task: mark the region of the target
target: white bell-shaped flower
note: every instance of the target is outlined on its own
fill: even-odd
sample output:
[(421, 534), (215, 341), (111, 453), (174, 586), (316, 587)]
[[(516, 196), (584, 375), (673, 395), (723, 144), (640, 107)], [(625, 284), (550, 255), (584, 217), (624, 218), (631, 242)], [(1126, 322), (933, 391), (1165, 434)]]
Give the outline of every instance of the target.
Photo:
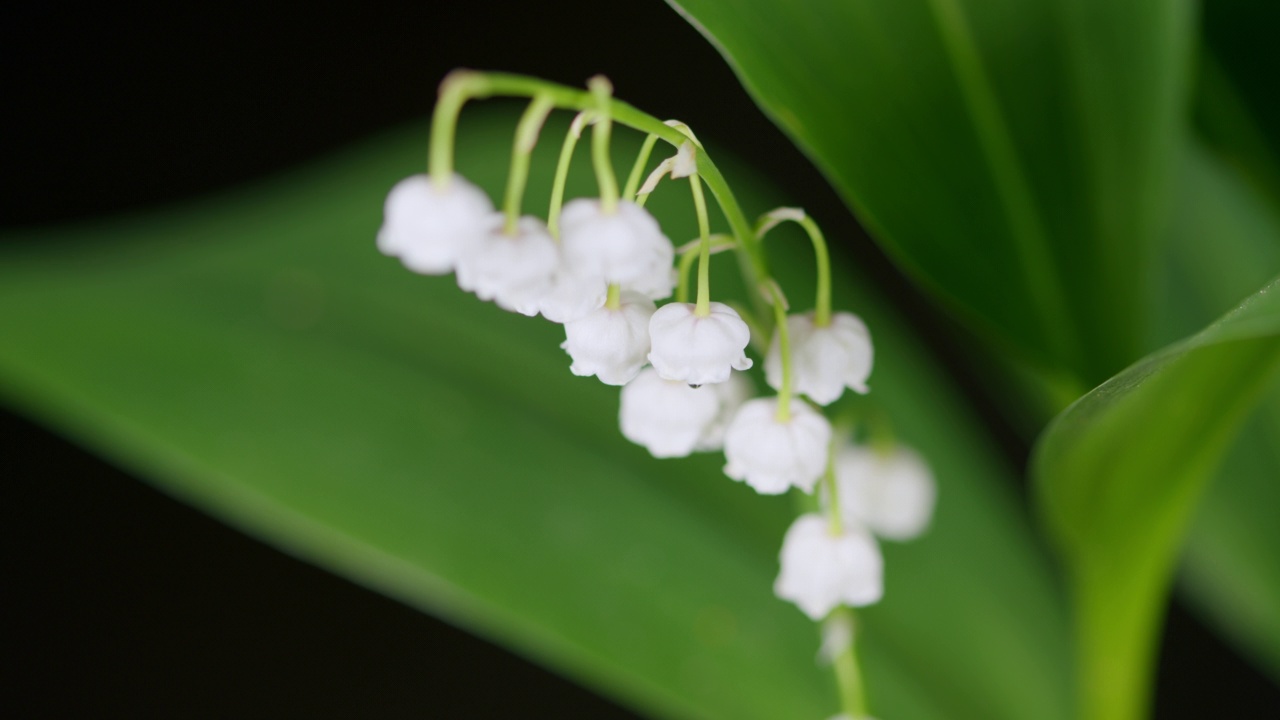
[[(792, 354), (793, 389), (824, 406), (838, 399), (847, 387), (865, 395), (869, 389), (866, 382), (871, 372), (873, 361), (873, 348), (867, 328), (859, 318), (851, 313), (837, 312), (832, 315), (830, 324), (825, 327), (816, 327), (812, 313), (787, 316), (787, 323)], [(766, 378), (771, 388), (780, 389), (782, 381), (782, 368), (779, 336), (775, 335), (765, 361)]]
[(721, 409), (721, 397), (715, 390), (719, 385), (694, 388), (683, 382), (664, 380), (651, 368), (646, 368), (622, 389), (619, 416), (622, 434), (629, 440), (647, 448), (655, 458), (685, 457), (698, 449), (708, 430), (716, 421)]
[(857, 526), (845, 525), (839, 534), (832, 534), (829, 520), (818, 514), (806, 514), (796, 519), (786, 534), (780, 556), (781, 572), (774, 585), (774, 592), (779, 597), (794, 603), (814, 621), (819, 621), (841, 604), (858, 607), (877, 603), (883, 595), (883, 558), (875, 541), (869, 533)]
[(640, 293), (656, 301), (668, 298), (672, 295), (677, 284), (678, 277), (676, 269), (671, 265), (671, 261), (659, 259), (652, 264), (651, 268), (637, 279), (628, 283), (621, 284), (623, 288)]
[(539, 303), (539, 311), (545, 319), (562, 324), (580, 319), (603, 306), (607, 297), (607, 285), (601, 277), (584, 276), (573, 273), (561, 262), (553, 276), (549, 289), (542, 297)]
[(655, 309), (654, 303), (639, 293), (623, 292), (618, 310), (604, 306), (579, 319), (564, 324), (566, 339), (561, 346), (572, 358), (571, 371), (578, 376), (597, 376), (602, 382), (612, 385), (623, 385), (634, 379), (644, 364), (650, 347), (648, 326)]
[(443, 274), (453, 271), (460, 254), (481, 241), (489, 229), (489, 218), (495, 210), (491, 200), (482, 190), (455, 174), (444, 187), (438, 187), (427, 174), (418, 174), (402, 180), (392, 188), (385, 202), (384, 221), (377, 235), (377, 246), (382, 253), (400, 258), (406, 268), (422, 274)]
[(608, 283), (616, 283), (627, 289), (636, 289), (652, 297), (670, 275), (674, 259), (674, 248), (650, 213), (632, 202), (620, 201), (614, 213), (604, 213), (598, 199), (579, 198), (566, 203), (560, 215), (561, 238), (565, 261), (570, 270), (579, 275), (601, 277)]
[[(694, 449), (698, 451), (714, 451), (723, 449), (725, 434), (729, 425), (743, 404), (754, 395), (754, 389), (750, 381), (741, 373), (731, 373), (727, 381), (704, 386), (698, 389), (708, 389), (716, 394), (719, 406), (716, 416), (705, 428)], [(665, 381), (682, 384), (677, 381)]]
[(726, 382), (732, 370), (748, 370), (752, 365), (752, 360), (745, 355), (745, 348), (750, 340), (750, 330), (735, 310), (721, 303), (711, 302), (709, 315), (702, 317), (696, 316), (695, 305), (687, 303), (670, 303), (657, 310), (650, 323), (650, 333), (652, 344), (649, 360), (664, 379), (683, 381), (692, 385)]
[(487, 232), (478, 243), (460, 256), (457, 263), (457, 282), (462, 289), (474, 292), (482, 300), (492, 300), (502, 308), (530, 316), (538, 314), (540, 302), (551, 287), (551, 282), (558, 265), (558, 248), (541, 220), (530, 216), (520, 217), (514, 233), (505, 231), (505, 218), (495, 212), (488, 219)]
[(726, 431), (724, 449), (727, 462), (724, 471), (730, 478), (745, 482), (761, 494), (780, 494), (794, 486), (810, 493), (825, 470), (832, 430), (826, 418), (800, 400), (791, 400), (789, 417), (781, 422), (777, 416), (779, 398), (755, 398), (743, 404)]
[(839, 509), (846, 523), (862, 523), (878, 536), (893, 540), (909, 540), (921, 534), (930, 522), (936, 499), (936, 483), (928, 466), (918, 453), (899, 445), (886, 453), (865, 446), (847, 446), (837, 454), (835, 464)]

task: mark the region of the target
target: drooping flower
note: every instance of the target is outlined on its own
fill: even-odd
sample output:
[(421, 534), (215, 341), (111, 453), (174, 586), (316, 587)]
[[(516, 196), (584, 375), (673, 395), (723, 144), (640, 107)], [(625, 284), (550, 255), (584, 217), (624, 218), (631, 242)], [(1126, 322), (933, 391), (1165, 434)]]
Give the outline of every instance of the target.
[(669, 278), (674, 260), (674, 248), (650, 213), (639, 206), (627, 201), (619, 202), (614, 212), (605, 213), (598, 199), (579, 198), (566, 203), (560, 215), (561, 239), (566, 266), (574, 273), (581, 276), (602, 278), (606, 283), (619, 284), (625, 289), (635, 289), (655, 299), (669, 295), (672, 288), (667, 287), (665, 293), (655, 298)]
[(444, 274), (453, 271), (461, 253), (481, 241), (488, 231), (490, 218), (494, 211), (493, 203), (484, 192), (455, 173), (442, 188), (423, 173), (400, 181), (390, 191), (385, 202), (384, 221), (377, 235), (377, 246), (382, 253), (399, 258), (408, 269), (423, 274)]
[(487, 232), (480, 241), (460, 255), (457, 262), (457, 282), (462, 289), (474, 292), (482, 300), (492, 300), (502, 308), (530, 316), (537, 315), (540, 302), (548, 291), (558, 263), (557, 248), (541, 219), (529, 216), (520, 217), (514, 232), (505, 231), (505, 217), (496, 213), (488, 217)]
[(561, 261), (553, 275), (549, 289), (542, 297), (539, 303), (539, 311), (545, 319), (562, 324), (580, 319), (603, 306), (607, 296), (607, 286), (602, 278), (578, 275), (570, 271)]
[(735, 310), (721, 303), (711, 302), (709, 315), (699, 317), (695, 311), (695, 305), (687, 303), (670, 303), (657, 310), (650, 323), (650, 333), (652, 344), (649, 360), (664, 379), (683, 381), (692, 385), (726, 382), (732, 370), (748, 370), (753, 361), (745, 356), (745, 348), (750, 340), (750, 330)]
[(685, 457), (698, 448), (721, 411), (721, 398), (715, 389), (718, 385), (694, 388), (683, 382), (664, 380), (651, 368), (646, 368), (622, 389), (619, 416), (622, 434), (629, 440), (647, 448), (655, 458)]
[(845, 523), (862, 523), (878, 536), (893, 540), (908, 540), (918, 536), (925, 530), (931, 518), (936, 498), (936, 483), (928, 466), (917, 453), (900, 445), (885, 453), (872, 447), (850, 445), (840, 450), (836, 457), (835, 464), (839, 509)]
[(780, 556), (781, 571), (774, 585), (774, 592), (780, 598), (793, 602), (814, 621), (819, 621), (841, 604), (858, 607), (877, 603), (883, 595), (883, 560), (878, 547), (870, 534), (858, 526), (845, 525), (839, 534), (833, 534), (829, 521), (819, 514), (806, 514), (796, 519), (786, 534)]
[[(794, 390), (807, 396), (821, 405), (827, 405), (839, 398), (847, 386), (864, 395), (869, 389), (866, 383), (871, 371), (873, 362), (873, 347), (865, 324), (855, 315), (843, 311), (832, 314), (830, 324), (825, 327), (817, 327), (812, 313), (791, 315), (787, 319), (793, 360), (792, 367)], [(779, 338), (776, 333), (765, 361), (766, 378), (771, 388), (780, 389), (782, 382), (782, 368)]]
[(730, 478), (745, 482), (761, 494), (780, 494), (794, 486), (810, 493), (825, 470), (832, 430), (826, 418), (801, 401), (793, 399), (789, 405), (790, 413), (786, 420), (778, 420), (778, 397), (748, 400), (734, 417), (725, 434), (724, 449), (727, 462), (724, 471)]
[(703, 386), (716, 394), (719, 406), (716, 416), (705, 428), (694, 449), (698, 451), (714, 451), (723, 449), (725, 434), (729, 425), (741, 407), (755, 393), (752, 384), (740, 373), (731, 373), (727, 381)]
[(619, 308), (602, 307), (577, 320), (565, 323), (566, 340), (560, 345), (572, 358), (571, 372), (579, 376), (597, 376), (602, 382), (612, 385), (623, 385), (634, 379), (644, 364), (650, 347), (649, 322), (655, 311), (654, 302), (637, 293), (623, 291)]

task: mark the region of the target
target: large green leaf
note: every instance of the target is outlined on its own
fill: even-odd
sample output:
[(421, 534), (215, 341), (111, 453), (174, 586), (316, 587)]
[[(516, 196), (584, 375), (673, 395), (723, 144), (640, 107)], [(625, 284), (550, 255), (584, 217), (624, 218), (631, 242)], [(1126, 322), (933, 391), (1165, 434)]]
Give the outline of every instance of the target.
[(1075, 610), (1084, 716), (1098, 720), (1134, 720), (1145, 715), (1155, 637), (1171, 572), (1186, 525), (1208, 477), (1232, 441), (1238, 425), (1280, 369), (1280, 281), (1276, 279), (1205, 331), (1144, 359), (1080, 399), (1052, 423), (1037, 446), (1033, 462), (1040, 511), (1056, 539), (1069, 573)]
[(1149, 243), (1163, 202), (1185, 93), (1193, 3), (1182, 0), (1067, 0), (972, 2), (961, 0), (671, 0), (720, 48), (758, 102), (822, 168), (883, 246), (913, 275), (961, 310), (973, 324), (1053, 373), (1070, 399), (1138, 357)]
[[(760, 497), (723, 477), (717, 456), (660, 462), (621, 439), (616, 428), (616, 389), (569, 375), (558, 326), (502, 312), (457, 290), (450, 279), (414, 276), (372, 249), (384, 192), (395, 180), (421, 168), (424, 130), (382, 139), (285, 178), (236, 194), (133, 218), (22, 234), (0, 257), (0, 393), (27, 412), (219, 518), (292, 553), (506, 644), (659, 717), (825, 717), (835, 708), (830, 671), (816, 664), (817, 632), (801, 613), (771, 595), (777, 553), (793, 505), (784, 499)], [(922, 450), (938, 470), (942, 500), (932, 533), (913, 545), (888, 548), (888, 600), (865, 614), (866, 670), (878, 712), (901, 718), (1061, 718), (1067, 705), (1065, 623), (1043, 560), (1009, 493), (1010, 475), (945, 377), (891, 311), (846, 275), (837, 281), (839, 304), (862, 311), (879, 342), (875, 389), (905, 439)], [(460, 143), (462, 170), (492, 192), (502, 186), (513, 117), (468, 116)], [(652, 204), (677, 242), (694, 232), (686, 193), (661, 189)], [(772, 251), (783, 284), (799, 298), (810, 259), (799, 241)], [(554, 148), (540, 148), (533, 165), (532, 207), (546, 198)], [(570, 192), (591, 192), (585, 166), (571, 178)], [(765, 209), (761, 192), (737, 186), (749, 208)]]
[[(1267, 665), (1275, 678), (1280, 678), (1280, 524), (1275, 523), (1274, 512), (1280, 502), (1280, 390), (1276, 388), (1247, 422), (1208, 489), (1189, 529), (1183, 581), (1190, 598), (1239, 644)], [(1159, 327), (1165, 339), (1183, 335), (1205, 324), (1247, 292), (1280, 272), (1280, 221), (1265, 198), (1232, 167), (1198, 145), (1189, 148), (1184, 161), (1167, 247)]]

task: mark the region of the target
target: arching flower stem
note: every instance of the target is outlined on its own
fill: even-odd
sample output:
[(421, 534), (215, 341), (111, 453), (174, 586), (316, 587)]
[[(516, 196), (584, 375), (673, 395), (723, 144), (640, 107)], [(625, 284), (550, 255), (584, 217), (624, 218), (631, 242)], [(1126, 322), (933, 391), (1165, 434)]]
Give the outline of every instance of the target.
[(783, 222), (791, 221), (801, 225), (807, 233), (813, 245), (817, 274), (817, 289), (815, 303), (814, 325), (818, 327), (828, 327), (831, 321), (831, 272), (828, 248), (823, 235), (815, 221), (800, 208), (783, 207), (774, 210), (761, 217), (757, 225), (756, 235), (761, 241), (768, 232)]
[(619, 191), (610, 156), (611, 119), (610, 112), (610, 101), (612, 94), (612, 86), (605, 77), (598, 75), (588, 79), (588, 87), (595, 102), (595, 109), (598, 115), (592, 129), (592, 157), (598, 184), (602, 213), (609, 214), (616, 212), (619, 199)]
[(790, 408), (793, 382), (792, 357), (789, 333), (786, 320), (787, 302), (778, 284), (770, 278), (766, 283), (774, 309), (775, 319), (775, 328), (779, 341), (782, 370), (782, 380), (778, 396), (777, 421), (786, 422), (790, 420)]
[(855, 613), (851, 608), (841, 606), (834, 609), (826, 622), (846, 622), (852, 630), (852, 638), (833, 659), (833, 669), (836, 678), (842, 712), (852, 718), (866, 718), (869, 712), (865, 688), (856, 652), (857, 636), (858, 632)]
[(577, 114), (571, 123), (562, 145), (553, 181), (550, 204), (547, 221), (548, 231), (553, 238), (559, 240), (559, 220), (564, 198), (564, 194), (568, 173), (572, 158), (583, 129), (590, 116), (590, 111), (582, 111)]
[(700, 242), (698, 277), (698, 291), (694, 314), (698, 317), (707, 317), (710, 313), (710, 287), (709, 272), (711, 240), (707, 208), (700, 177), (696, 174), (689, 177), (698, 222)]
[(653, 149), (658, 139), (657, 135), (650, 133), (646, 137), (638, 154), (622, 193), (622, 200), (636, 201), (636, 196), (638, 191)]
[(476, 92), (484, 83), (482, 74), (460, 69), (449, 74), (442, 82), (439, 88), (437, 102), (434, 109), (429, 146), (428, 170), (434, 185), (439, 189), (447, 188), (453, 176), (453, 156), (457, 122), (462, 108), (468, 99), (477, 96)]
[[(542, 93), (551, 98), (557, 108), (580, 111), (597, 109), (599, 104), (593, 93), (522, 75), (459, 70), (447, 77), (442, 85), (441, 102), (437, 104), (436, 116), (448, 125), (433, 129), (431, 166), (432, 176), (436, 177), (438, 168), (446, 178), (452, 169), (453, 130), (458, 112), (443, 105), (460, 107), (463, 101), (500, 96), (533, 97)], [(767, 264), (751, 226), (722, 174), (707, 152), (701, 150), (697, 157), (697, 171), (723, 211), (739, 249), (748, 287), (757, 287), (769, 276)], [(654, 135), (678, 149), (688, 138), (680, 131), (622, 101), (610, 98), (607, 102), (611, 121)], [(764, 315), (768, 298), (759, 293), (752, 293), (754, 307)]]
[(518, 123), (503, 207), (505, 217), (504, 232), (512, 236), (516, 233), (522, 207), (522, 202), (529, 172), (530, 157), (535, 146), (542, 126), (554, 106), (550, 98), (539, 94), (533, 99)]

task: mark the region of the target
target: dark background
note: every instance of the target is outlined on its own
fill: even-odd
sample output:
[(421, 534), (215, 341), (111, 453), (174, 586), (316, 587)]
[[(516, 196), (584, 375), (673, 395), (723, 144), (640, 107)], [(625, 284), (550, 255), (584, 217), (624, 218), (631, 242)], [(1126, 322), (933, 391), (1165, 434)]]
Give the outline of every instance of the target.
[[(52, 3), (0, 10), (0, 84), (4, 113), (0, 226), (7, 229), (141, 210), (258, 178), (428, 113), (441, 76), (458, 66), (517, 71), (576, 85), (599, 71), (611, 76), (619, 96), (658, 116), (685, 119), (709, 145), (727, 148), (776, 178), (870, 271), (953, 365), (1015, 463), (1024, 463), (1028, 446), (978, 392), (950, 323), (927, 306), (866, 238), (819, 175), (749, 100), (709, 42), (660, 1), (485, 2), (104, 5), (95, 10)], [(169, 499), (121, 471), (12, 413), (0, 409), (0, 513), (6, 675), (0, 690), (0, 711), (7, 717), (243, 717), (630, 718), (632, 714), (480, 639), (281, 554)], [(1259, 709), (1280, 707), (1280, 693), (1176, 605), (1163, 651), (1157, 711), (1160, 719), (1270, 717)]]

